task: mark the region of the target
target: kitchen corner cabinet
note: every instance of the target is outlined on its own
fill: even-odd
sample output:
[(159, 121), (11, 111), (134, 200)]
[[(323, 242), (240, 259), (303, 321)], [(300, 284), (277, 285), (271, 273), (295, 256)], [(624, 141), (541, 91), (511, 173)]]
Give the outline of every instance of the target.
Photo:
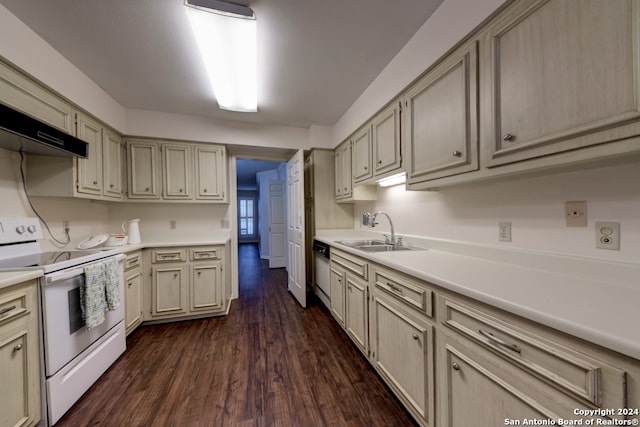
[(129, 184), (128, 199), (132, 201), (153, 201), (203, 203), (227, 203), (227, 166), (224, 146), (216, 145), (194, 144), (177, 141), (173, 142), (163, 142), (131, 139), (127, 141)]
[(408, 189), (412, 189), (417, 184), (434, 179), (476, 170), (478, 166), (478, 43), (474, 40), (459, 48), (433, 69), (404, 94), (403, 124), (404, 140), (407, 151), (407, 160), (406, 165)]
[[(506, 10), (488, 26), (483, 44), (482, 87), (486, 151), (485, 165), (491, 167), (608, 143), (640, 135), (640, 106), (637, 94), (640, 89), (640, 76), (637, 71), (640, 52), (637, 41), (640, 22), (640, 9), (636, 0), (625, 0), (606, 2), (595, 0), (582, 0), (556, 1), (519, 1)], [(624, 144), (609, 144), (608, 148), (599, 154), (622, 154), (630, 149)]]
[(126, 334), (128, 335), (140, 325), (143, 319), (142, 312), (142, 289), (143, 285), (142, 278), (142, 251), (136, 251), (126, 254), (124, 270), (125, 290), (125, 324)]
[(401, 172), (402, 168), (401, 119), (401, 101), (394, 101), (386, 108), (375, 116), (371, 122), (371, 132), (373, 159), (373, 174), (376, 179)]
[(150, 257), (151, 268), (150, 273), (150, 289), (146, 291), (146, 297), (145, 319), (150, 321), (183, 318), (193, 318), (220, 314), (224, 314), (228, 297), (225, 282), (224, 268), (225, 264), (225, 246), (207, 246), (205, 247), (189, 247), (159, 248), (146, 251)]
[(3, 397), (0, 401), (0, 426), (34, 426), (40, 421), (41, 411), (38, 315), (37, 281), (31, 281), (0, 289), (0, 382), (3, 388)]

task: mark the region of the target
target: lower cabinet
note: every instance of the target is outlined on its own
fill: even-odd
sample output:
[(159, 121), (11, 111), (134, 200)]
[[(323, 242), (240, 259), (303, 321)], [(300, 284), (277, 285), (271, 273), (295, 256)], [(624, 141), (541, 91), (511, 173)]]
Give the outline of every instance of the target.
[(3, 396), (0, 400), (0, 426), (35, 426), (40, 420), (40, 368), (39, 357), (37, 281), (31, 281), (0, 289), (0, 384), (2, 384)]
[(390, 298), (383, 295), (375, 295), (372, 304), (370, 329), (371, 335), (371, 361), (374, 367), (414, 417), (421, 425), (434, 426), (434, 327), (423, 316), (412, 313)]
[(142, 271), (141, 262), (142, 254), (140, 250), (127, 254), (125, 262), (124, 272), (125, 286), (125, 322), (126, 334), (128, 335), (140, 325), (143, 319), (142, 312)]
[(151, 288), (148, 294), (148, 310), (145, 310), (145, 320), (157, 320), (220, 314), (225, 313), (227, 296), (224, 276), (225, 246), (208, 246), (206, 247), (185, 247), (154, 249), (150, 251), (151, 261)]
[(640, 416), (640, 361), (614, 352), (437, 286), (332, 246), (331, 259), (331, 313), (419, 425), (431, 427), (453, 427), (515, 425), (634, 425)]

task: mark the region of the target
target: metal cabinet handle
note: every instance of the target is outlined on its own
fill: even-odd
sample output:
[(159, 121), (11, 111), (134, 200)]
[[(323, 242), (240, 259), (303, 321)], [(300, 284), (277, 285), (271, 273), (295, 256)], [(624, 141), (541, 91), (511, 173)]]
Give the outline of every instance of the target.
[(93, 185), (97, 185), (97, 181), (93, 181)]
[(147, 187), (146, 186), (145, 191), (149, 192), (147, 191), (150, 191), (150, 189), (151, 188)]
[(521, 350), (517, 345), (513, 344), (509, 344), (502, 340), (494, 336), (492, 333), (479, 329), (478, 332), (496, 344), (518, 353), (521, 353)]
[(182, 187), (181, 189), (180, 187), (179, 192), (182, 193), (183, 191)]
[(460, 157), (462, 156), (462, 152), (458, 150), (454, 150), (456, 151), (452, 151), (454, 152), (452, 153), (454, 157)]
[(419, 338), (419, 337), (417, 333), (413, 333), (412, 336), (412, 337), (414, 340), (418, 340)]
[(174, 273), (174, 278), (177, 278), (178, 276), (178, 274), (176, 273)]
[(17, 308), (17, 306), (13, 305), (14, 306), (7, 307), (3, 309), (0, 310), (0, 315), (6, 314), (7, 313)]
[(201, 273), (203, 272), (199, 271), (198, 270), (198, 274), (197, 272), (198, 276), (201, 276)]
[(459, 364), (455, 362), (453, 362), (451, 366), (453, 370), (458, 371), (460, 371), (461, 368)]
[(382, 164), (382, 160), (378, 160), (377, 164), (380, 165)]
[(512, 134), (508, 134), (508, 133), (504, 135), (503, 138), (504, 141), (509, 141), (513, 140), (514, 136)]
[(114, 188), (115, 185), (114, 184), (110, 184), (110, 188)]
[(205, 194), (207, 191), (206, 187), (203, 191)]
[(21, 343), (20, 343), (16, 345), (13, 350), (14, 350), (14, 352), (20, 351), (23, 347)]

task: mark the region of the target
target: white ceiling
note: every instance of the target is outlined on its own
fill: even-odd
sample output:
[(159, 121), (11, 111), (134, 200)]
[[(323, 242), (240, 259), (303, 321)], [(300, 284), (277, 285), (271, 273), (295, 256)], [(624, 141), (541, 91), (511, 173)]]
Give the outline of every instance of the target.
[(182, 0), (0, 0), (2, 4), (126, 108), (215, 117), (219, 119), (294, 126), (333, 125), (352, 104), (441, 3), (443, 0), (238, 0), (234, 2), (252, 7), (258, 19), (259, 107), (258, 113), (237, 113), (219, 110), (211, 92), (186, 19)]

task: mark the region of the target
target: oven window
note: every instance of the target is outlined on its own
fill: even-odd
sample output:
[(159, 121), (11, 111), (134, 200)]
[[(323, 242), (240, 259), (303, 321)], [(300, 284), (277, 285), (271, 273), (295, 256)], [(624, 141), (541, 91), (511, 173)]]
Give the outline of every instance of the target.
[(80, 287), (76, 287), (68, 291), (69, 329), (69, 335), (73, 334), (84, 326), (80, 301)]

